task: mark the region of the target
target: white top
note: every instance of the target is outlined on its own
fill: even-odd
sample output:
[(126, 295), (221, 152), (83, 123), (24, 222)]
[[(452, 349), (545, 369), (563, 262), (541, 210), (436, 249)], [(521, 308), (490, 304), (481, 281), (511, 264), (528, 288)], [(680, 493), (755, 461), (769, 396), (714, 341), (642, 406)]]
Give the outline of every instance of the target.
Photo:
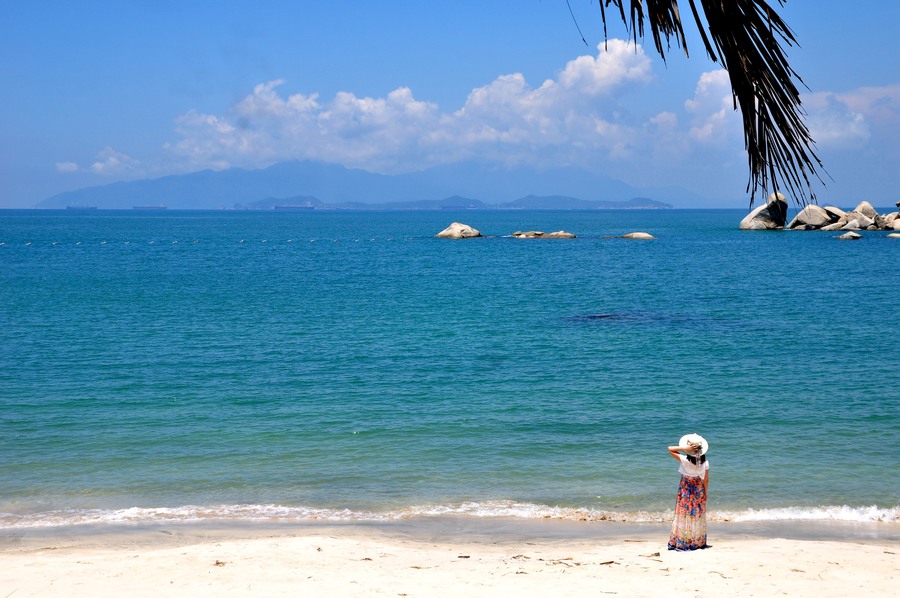
[(681, 464), (678, 471), (683, 475), (690, 477), (697, 477), (704, 478), (709, 467), (709, 462), (708, 460), (700, 464), (694, 464), (689, 461), (686, 455), (681, 454), (679, 457)]

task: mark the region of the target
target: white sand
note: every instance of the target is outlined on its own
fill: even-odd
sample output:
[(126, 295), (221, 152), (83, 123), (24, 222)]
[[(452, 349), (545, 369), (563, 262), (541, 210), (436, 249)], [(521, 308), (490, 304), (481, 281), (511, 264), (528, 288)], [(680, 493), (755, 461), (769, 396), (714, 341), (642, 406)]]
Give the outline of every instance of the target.
[(41, 546), (10, 542), (0, 546), (0, 598), (43, 596), (315, 596), (607, 596), (776, 596), (900, 596), (900, 544), (886, 540), (865, 543), (724, 537), (710, 549), (686, 554), (666, 551), (664, 538), (645, 539), (504, 541), (499, 543), (452, 540), (438, 542), (356, 529), (311, 531), (246, 539), (198, 538), (158, 544), (97, 537), (86, 541), (42, 541)]

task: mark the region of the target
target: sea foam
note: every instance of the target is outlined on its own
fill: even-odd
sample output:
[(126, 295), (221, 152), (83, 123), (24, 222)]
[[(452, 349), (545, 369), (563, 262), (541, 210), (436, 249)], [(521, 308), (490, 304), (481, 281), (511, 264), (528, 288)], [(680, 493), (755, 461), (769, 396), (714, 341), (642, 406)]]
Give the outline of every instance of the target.
[[(667, 511), (637, 511), (625, 512), (563, 507), (500, 500), (440, 505), (421, 505), (383, 511), (335, 509), (272, 504), (256, 505), (252, 504), (203, 506), (189, 505), (178, 507), (135, 507), (123, 509), (66, 509), (26, 514), (0, 513), (0, 529), (41, 528), (89, 525), (141, 525), (165, 523), (230, 522), (300, 523), (307, 522), (385, 522), (442, 517), (521, 519), (525, 520), (542, 519), (589, 522), (656, 523), (671, 521), (672, 513)], [(900, 506), (885, 508), (874, 505), (863, 507), (838, 506), (792, 507), (735, 511), (709, 511), (709, 521), (720, 522), (810, 521), (872, 522), (900, 523)]]

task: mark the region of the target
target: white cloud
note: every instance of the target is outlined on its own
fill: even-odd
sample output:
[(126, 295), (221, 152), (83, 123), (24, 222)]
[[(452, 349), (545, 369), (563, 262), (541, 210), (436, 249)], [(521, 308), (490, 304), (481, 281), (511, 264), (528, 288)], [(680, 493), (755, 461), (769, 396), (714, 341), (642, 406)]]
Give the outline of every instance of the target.
[(235, 112), (249, 118), (255, 116), (263, 118), (272, 117), (287, 117), (313, 111), (319, 107), (316, 101), (317, 95), (306, 96), (299, 94), (289, 96), (286, 100), (281, 98), (276, 92), (276, 88), (284, 84), (284, 80), (279, 79), (263, 84), (256, 85), (252, 94), (240, 102), (236, 107)]
[(733, 98), (727, 72), (722, 69), (701, 74), (696, 86), (694, 97), (685, 102), (685, 109), (692, 117), (690, 135), (693, 140), (706, 144), (732, 144), (736, 134), (740, 134), (740, 120), (734, 109)]
[(627, 84), (648, 82), (651, 78), (650, 61), (645, 56), (641, 47), (618, 39), (614, 39), (598, 46), (599, 53), (597, 57), (583, 56), (569, 62), (559, 77), (559, 84), (565, 88), (575, 90), (580, 94), (597, 95), (614, 93)]
[(57, 171), (61, 173), (67, 173), (78, 172), (79, 168), (78, 164), (74, 162), (57, 162), (55, 165)]
[(571, 59), (554, 77), (532, 85), (521, 72), (502, 75), (471, 91), (462, 106), (448, 107), (417, 99), (411, 89), (403, 86), (382, 97), (360, 97), (346, 90), (324, 99), (313, 93), (286, 93), (283, 79), (257, 84), (252, 92), (219, 115), (190, 111), (177, 118), (176, 131), (181, 138), (165, 147), (183, 170), (237, 166), (255, 168), (290, 159), (314, 159), (385, 173), (405, 172), (469, 159), (501, 166), (528, 164), (540, 167), (581, 167), (638, 185), (681, 186), (715, 194), (723, 188), (742, 190), (746, 169), (740, 115), (734, 108), (727, 73), (721, 69), (700, 75), (691, 98), (658, 92), (651, 58), (631, 42), (613, 40), (598, 46), (596, 54)]
[(808, 123), (813, 137), (820, 148), (846, 149), (855, 150), (867, 145), (875, 136), (889, 138), (895, 137), (900, 131), (900, 84), (880, 87), (865, 87), (841, 93), (829, 92), (820, 92), (804, 96), (803, 102), (808, 114)]
[(176, 120), (176, 131), (182, 139), (165, 147), (174, 155), (189, 162), (191, 167), (261, 166), (278, 160), (312, 158), (385, 172), (410, 170), (475, 157), (501, 162), (546, 162), (595, 161), (600, 157), (628, 156), (643, 123), (619, 100), (624, 93), (652, 81), (651, 62), (639, 46), (620, 40), (611, 40), (593, 56), (581, 56), (569, 62), (554, 79), (545, 80), (539, 87), (531, 87), (521, 73), (506, 74), (471, 92), (464, 105), (453, 112), (442, 111), (436, 104), (417, 100), (409, 88), (401, 87), (382, 98), (359, 97), (349, 92), (339, 92), (330, 101), (321, 101), (316, 94), (281, 95), (282, 79), (256, 85), (252, 93), (234, 105), (226, 116), (189, 111)]
[(805, 99), (804, 104), (808, 112), (807, 122), (810, 132), (818, 147), (823, 148), (842, 148), (846, 149), (862, 147), (870, 138), (870, 130), (865, 118), (861, 113), (853, 112), (832, 93), (820, 93), (809, 96)]
[(117, 151), (108, 146), (97, 154), (97, 160), (90, 167), (93, 173), (110, 176), (126, 176), (140, 174), (139, 168), (140, 162), (121, 152)]
[(889, 127), (895, 130), (900, 126), (900, 83), (887, 86), (875, 87), (862, 87), (848, 92), (834, 95), (838, 100), (847, 106), (849, 110), (863, 115), (869, 121), (881, 127)]

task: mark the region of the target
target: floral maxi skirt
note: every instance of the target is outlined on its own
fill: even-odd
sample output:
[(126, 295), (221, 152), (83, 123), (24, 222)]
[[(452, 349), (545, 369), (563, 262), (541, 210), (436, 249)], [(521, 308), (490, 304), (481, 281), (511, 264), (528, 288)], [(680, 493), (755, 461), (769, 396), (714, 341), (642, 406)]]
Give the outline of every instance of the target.
[(668, 549), (683, 551), (705, 548), (707, 544), (706, 506), (707, 498), (703, 483), (703, 479), (699, 477), (689, 477), (682, 475), (675, 510), (675, 518), (668, 543)]

